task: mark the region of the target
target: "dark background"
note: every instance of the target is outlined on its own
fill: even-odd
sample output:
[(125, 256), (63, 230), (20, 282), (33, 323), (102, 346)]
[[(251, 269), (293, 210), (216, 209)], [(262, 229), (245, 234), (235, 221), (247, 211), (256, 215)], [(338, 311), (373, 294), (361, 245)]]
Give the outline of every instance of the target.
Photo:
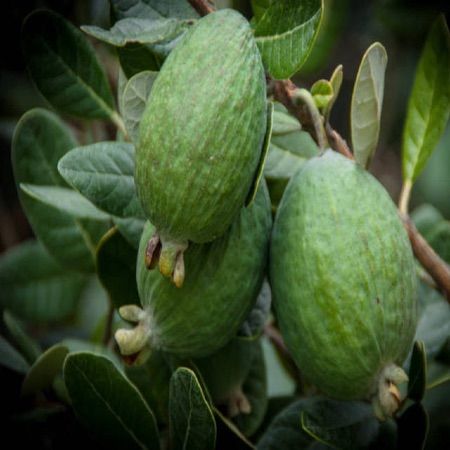
[[(310, 58), (295, 80), (298, 85), (309, 87), (317, 79), (328, 78), (339, 63), (344, 65), (344, 80), (341, 93), (332, 113), (331, 123), (345, 138), (349, 138), (349, 108), (353, 83), (361, 56), (372, 42), (379, 41), (386, 47), (389, 60), (386, 74), (382, 124), (379, 146), (371, 170), (382, 182), (396, 201), (401, 185), (400, 146), (406, 107), (414, 76), (415, 69), (429, 26), (439, 12), (445, 12), (448, 20), (450, 9), (450, 2), (446, 0), (381, 0), (371, 1), (349, 0), (325, 0), (327, 14), (318, 40)], [(34, 87), (27, 74), (20, 46), (20, 29), (25, 16), (36, 8), (47, 8), (57, 11), (77, 25), (92, 24), (108, 27), (109, 9), (108, 0), (15, 0), (2, 1), (0, 25), (2, 32), (2, 55), (0, 65), (0, 252), (33, 235), (18, 201), (10, 161), (10, 147), (15, 125), (22, 114), (32, 107), (41, 106), (50, 108)], [(413, 191), (412, 207), (427, 202), (439, 208), (446, 218), (450, 218), (450, 128), (446, 133)], [(109, 77), (114, 83), (117, 73), (117, 63), (113, 50), (101, 44), (93, 43), (106, 67)], [(251, 10), (248, 0), (221, 1), (218, 6), (232, 4), (248, 15)], [(75, 132), (80, 125), (78, 122), (70, 121)]]

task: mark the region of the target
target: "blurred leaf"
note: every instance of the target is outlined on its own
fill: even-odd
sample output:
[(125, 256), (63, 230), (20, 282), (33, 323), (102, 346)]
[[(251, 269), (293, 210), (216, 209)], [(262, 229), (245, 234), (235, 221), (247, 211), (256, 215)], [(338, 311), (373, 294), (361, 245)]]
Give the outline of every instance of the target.
[(332, 89), (332, 97), (329, 101), (323, 113), (326, 121), (328, 121), (331, 113), (331, 111), (338, 96), (342, 85), (343, 77), (343, 65), (337, 66), (332, 75), (329, 82), (330, 82)]
[(268, 400), (267, 391), (267, 378), (264, 357), (262, 350), (261, 342), (258, 341), (252, 361), (250, 370), (243, 384), (242, 389), (251, 406), (251, 412), (248, 414), (241, 413), (233, 419), (244, 435), (249, 436), (254, 434), (261, 424), (267, 409)]
[(146, 220), (137, 218), (125, 218), (113, 217), (113, 221), (115, 225), (119, 231), (122, 235), (133, 248), (138, 249), (140, 240)]
[(294, 402), (275, 416), (275, 417), (257, 444), (257, 450), (276, 450), (280, 449), (287, 450), (308, 449), (313, 440), (300, 426), (300, 416), (305, 407), (311, 402), (310, 398)]
[(268, 319), (271, 305), (271, 291), (270, 286), (267, 280), (264, 281), (257, 299), (256, 303), (244, 322), (241, 326), (237, 336), (249, 338), (255, 338), (260, 336), (263, 331), (264, 326)]
[(149, 46), (140, 44), (129, 44), (124, 47), (116, 49), (117, 51), (121, 67), (128, 79), (144, 71), (158, 71), (161, 67), (164, 60), (164, 56), (157, 54), (155, 54)]
[(308, 57), (317, 34), (322, 14), (322, 0), (308, 0), (300, 2), (296, 0), (281, 0), (272, 3), (255, 24), (254, 31), (257, 43), (261, 53), (264, 64), (271, 76), (277, 79), (287, 79), (297, 72)]
[(195, 373), (191, 370), (184, 367), (180, 367), (173, 373), (170, 384), (169, 406), (171, 439), (175, 449), (194, 450), (209, 450), (215, 448), (216, 434), (216, 425), (213, 414), (203, 392)]
[(330, 81), (326, 80), (318, 80), (312, 85), (311, 89), (311, 93), (314, 99), (314, 101), (317, 107), (318, 108), (323, 111), (327, 109), (330, 102), (332, 101), (334, 93), (333, 92), (333, 87)]
[(102, 41), (117, 47), (122, 47), (129, 43), (152, 44), (164, 41), (172, 37), (180, 32), (181, 26), (180, 21), (173, 19), (158, 19), (154, 20), (142, 18), (129, 17), (116, 22), (110, 30), (105, 30), (97, 26), (91, 26), (87, 25), (80, 27), (84, 32)]
[(137, 252), (122, 236), (115, 227), (107, 232), (100, 242), (97, 251), (97, 273), (101, 282), (109, 294), (109, 296), (116, 309), (127, 304), (135, 304), (140, 305), (136, 282), (136, 266)]
[(380, 124), (384, 90), (384, 83), (387, 60), (387, 56), (385, 48), (380, 43), (376, 42), (367, 49), (363, 56), (357, 74), (353, 90), (351, 105), (351, 132), (353, 148), (356, 160), (363, 168), (368, 168), (375, 152), (378, 143), (380, 128)]
[(115, 115), (113, 98), (106, 76), (97, 60), (94, 52), (80, 31), (60, 15), (50, 11), (39, 10), (31, 14), (26, 18), (22, 30), (22, 44), (31, 77), (40, 91), (53, 107), (61, 112), (83, 118), (111, 118)]
[(64, 366), (64, 379), (76, 414), (82, 423), (92, 431), (99, 440), (110, 448), (145, 449), (160, 449), (158, 432), (153, 414), (138, 391), (123, 375), (108, 358), (86, 352), (72, 353), (67, 357)]
[(311, 400), (305, 407), (301, 414), (301, 425), (304, 431), (308, 433), (315, 439), (336, 448), (354, 449), (368, 446), (377, 435), (379, 424), (373, 413), (373, 408), (371, 404), (362, 402), (352, 401), (339, 401), (317, 397), (309, 399)]
[(398, 438), (397, 449), (422, 450), (425, 446), (426, 439), (428, 431), (428, 416), (424, 408), (421, 403), (414, 403), (403, 413), (397, 421), (398, 429)]
[(116, 367), (119, 371), (123, 371), (123, 367), (122, 362), (115, 352), (112, 349), (101, 344), (97, 344), (90, 341), (79, 339), (71, 338), (61, 340), (61, 344), (65, 346), (69, 351), (71, 353), (88, 352), (96, 355), (103, 356), (107, 358), (114, 363)]
[(100, 209), (116, 216), (123, 217), (137, 216), (144, 217), (136, 192), (134, 180), (134, 148), (132, 144), (120, 142), (102, 142), (76, 148), (67, 153), (58, 163), (58, 170), (63, 177), (86, 198)]
[(286, 112), (278, 109), (275, 109), (273, 113), (273, 117), (272, 134), (273, 136), (285, 134), (301, 130), (301, 126), (298, 120)]
[(450, 307), (442, 298), (441, 300), (426, 305), (422, 314), (419, 320), (415, 338), (416, 341), (423, 341), (424, 345), (427, 350), (427, 355), (430, 359), (437, 355), (443, 344), (450, 335)]
[(408, 384), (408, 398), (420, 403), (423, 398), (425, 391), (427, 380), (427, 364), (426, 353), (423, 341), (415, 341), (412, 354), (408, 375), (409, 379)]
[(44, 353), (43, 352), (30, 368), (22, 384), (21, 395), (26, 396), (31, 395), (51, 386), (56, 376), (61, 372), (65, 358), (69, 351), (65, 345), (57, 344), (47, 349)]
[(427, 239), (430, 232), (435, 225), (443, 220), (444, 218), (439, 210), (430, 204), (423, 204), (414, 210), (410, 215), (410, 216), (419, 232)]
[(8, 310), (3, 310), (3, 321), (12, 340), (20, 351), (21, 353), (29, 364), (33, 364), (37, 358), (41, 355), (42, 351), (39, 345), (28, 335), (20, 321)]
[[(52, 113), (43, 109), (33, 109), (25, 114), (17, 124), (12, 145), (12, 162), (16, 184), (25, 183), (40, 185), (51, 185), (63, 187), (68, 186), (57, 171), (58, 160), (77, 144), (67, 127)], [(36, 200), (28, 196), (19, 189), (19, 195), (22, 205), (36, 235), (40, 239), (51, 255), (66, 267), (84, 272), (88, 272), (94, 269), (93, 254), (97, 240), (107, 231), (107, 223), (89, 220), (80, 220), (72, 215)]]
[(403, 144), (402, 148), (403, 164), (403, 179), (414, 182), (424, 167), (429, 157), (432, 153), (443, 133), (450, 114), (450, 38), (444, 15), (440, 15), (433, 25), (430, 31), (420, 58), (413, 87), (409, 101), (406, 120), (403, 132)]
[(190, 19), (197, 18), (198, 15), (190, 4), (184, 0), (132, 0), (125, 2), (121, 0), (111, 0), (111, 8), (114, 16), (117, 20), (128, 17), (137, 17), (156, 20), (165, 17), (171, 17), (179, 19)]
[(0, 335), (0, 365), (7, 368), (19, 373), (26, 374), (29, 368), (29, 365), (22, 355), (5, 339)]
[(138, 137), (139, 126), (144, 109), (153, 84), (157, 76), (158, 72), (144, 71), (133, 76), (128, 82), (125, 87), (122, 100), (124, 121), (129, 134), (133, 141), (137, 143)]
[(20, 318), (35, 323), (52, 322), (64, 319), (73, 312), (86, 280), (84, 276), (77, 273), (65, 271), (53, 260), (39, 242), (33, 241), (28, 241), (4, 253), (0, 259), (0, 284), (2, 288), (0, 292), (0, 304), (2, 308), (7, 308)]
[(450, 264), (450, 221), (442, 221), (437, 224), (431, 229), (427, 238), (430, 244), (443, 260)]
[(156, 351), (152, 351), (151, 355), (143, 365), (139, 366), (126, 366), (126, 373), (127, 376), (139, 390), (148, 404), (154, 412), (157, 418), (159, 423), (168, 424), (169, 412), (168, 406), (169, 400), (169, 387), (171, 371), (163, 353)]
[(252, 10), (253, 8), (254, 18), (255, 20), (259, 20), (270, 6), (272, 2), (272, 0), (251, 0)]

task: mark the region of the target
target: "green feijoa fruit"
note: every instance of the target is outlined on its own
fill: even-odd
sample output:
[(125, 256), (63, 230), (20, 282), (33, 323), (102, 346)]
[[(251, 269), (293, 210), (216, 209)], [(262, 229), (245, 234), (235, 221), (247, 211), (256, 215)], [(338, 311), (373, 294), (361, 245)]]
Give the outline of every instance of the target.
[(407, 376), (400, 367), (411, 348), (416, 327), (417, 318), (415, 265), (409, 240), (393, 203), (384, 188), (369, 174), (352, 161), (328, 149), (322, 156), (311, 159), (290, 181), (277, 212), (272, 236), (270, 273), (274, 305), (282, 333), (295, 361), (305, 376), (327, 395), (340, 399), (373, 399), (376, 412), (380, 417), (392, 415), (399, 405), (399, 392), (395, 384), (406, 381)]
[(247, 414), (251, 413), (251, 406), (243, 390), (243, 384), (250, 370), (253, 358), (259, 341), (243, 338), (235, 337), (226, 345), (213, 354), (207, 357), (194, 360), (195, 365), (199, 370), (211, 396), (215, 404), (225, 406), (229, 417), (234, 417), (242, 413)]
[[(266, 263), (271, 225), (270, 201), (266, 185), (261, 183), (254, 202), (248, 208), (242, 208), (240, 214), (225, 235), (210, 243), (190, 245), (185, 254), (185, 261), (188, 272), (185, 282), (181, 288), (177, 288), (172, 282), (157, 271), (148, 271), (143, 264), (137, 264), (137, 283), (142, 309), (132, 305), (122, 307), (119, 311), (124, 319), (137, 323), (136, 328), (129, 330), (119, 330), (116, 334), (116, 339), (123, 355), (141, 355), (145, 359), (146, 347), (168, 352), (180, 357), (202, 357), (212, 353), (222, 347), (233, 337), (256, 301), (263, 279)], [(148, 221), (142, 235), (138, 256), (138, 262), (144, 257), (149, 237), (154, 233), (154, 228)]]
[(152, 269), (157, 263), (162, 274), (172, 278), (178, 287), (183, 283), (184, 275), (183, 253), (189, 242), (206, 243), (223, 235), (237, 216), (247, 197), (259, 172), (267, 123), (267, 109), (265, 79), (261, 58), (249, 24), (243, 16), (232, 10), (220, 10), (199, 20), (169, 55), (153, 85), (140, 125), (136, 157), (136, 187), (145, 213), (156, 229), (146, 252), (146, 265)]

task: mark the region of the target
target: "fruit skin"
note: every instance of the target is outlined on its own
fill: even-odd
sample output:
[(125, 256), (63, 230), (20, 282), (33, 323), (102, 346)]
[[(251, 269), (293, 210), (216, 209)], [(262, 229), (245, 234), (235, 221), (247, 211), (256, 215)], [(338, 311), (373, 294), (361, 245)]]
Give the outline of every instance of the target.
[[(322, 156), (311, 159), (291, 180), (283, 197), (275, 220), (272, 238), (270, 272), (276, 312), (284, 339), (302, 373), (327, 395), (342, 399), (368, 398), (375, 394), (381, 377), (387, 376), (386, 383), (405, 378), (403, 371), (394, 365), (401, 365), (411, 348), (417, 321), (415, 266), (410, 244), (395, 207), (385, 189), (367, 172), (351, 161), (328, 149)], [(383, 411), (388, 415), (393, 411)]]
[(138, 195), (149, 220), (154, 224), (163, 241), (190, 241), (200, 243), (211, 241), (225, 233), (243, 205), (257, 170), (266, 128), (266, 96), (264, 72), (260, 56), (249, 23), (236, 11), (222, 10), (203, 17), (169, 55), (153, 86), (140, 126), (140, 136), (136, 157), (136, 182)]
[[(211, 243), (191, 245), (185, 253), (186, 267), (189, 274), (182, 288), (177, 288), (157, 271), (149, 271), (141, 264), (147, 241), (154, 231), (153, 226), (149, 223), (145, 226), (138, 255), (137, 276), (138, 291), (144, 312), (139, 319), (139, 337), (144, 336), (143, 331), (148, 330), (146, 338), (151, 348), (168, 352), (181, 357), (202, 357), (212, 353), (225, 345), (235, 334), (255, 303), (262, 284), (267, 260), (269, 239), (272, 222), (269, 197), (266, 185), (262, 183), (251, 206), (242, 209), (239, 216), (225, 235)], [(115, 334), (123, 353), (134, 353), (142, 344), (141, 339), (133, 349), (119, 341), (130, 338)]]

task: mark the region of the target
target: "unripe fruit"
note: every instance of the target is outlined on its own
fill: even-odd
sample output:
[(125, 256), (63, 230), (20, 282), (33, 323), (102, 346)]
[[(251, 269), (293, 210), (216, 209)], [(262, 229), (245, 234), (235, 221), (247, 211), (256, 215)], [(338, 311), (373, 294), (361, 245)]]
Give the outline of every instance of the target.
[(311, 159), (291, 180), (281, 202), (274, 225), (271, 247), (271, 265), (270, 270), (275, 308), (283, 336), (292, 355), (304, 375), (327, 395), (341, 399), (373, 399), (379, 416), (391, 415), (398, 406), (398, 391), (396, 384), (408, 379), (400, 367), (411, 348), (416, 326), (416, 278), (414, 261), (409, 241), (395, 207), (386, 191), (374, 178), (355, 163), (328, 149), (322, 156)]
[(238, 214), (250, 192), (259, 168), (267, 120), (266, 92), (263, 65), (249, 24), (237, 11), (223, 10), (200, 19), (168, 57), (152, 88), (140, 126), (140, 134), (136, 157), (136, 182), (138, 195), (148, 219), (155, 225), (156, 231), (149, 244), (146, 254), (146, 263), (150, 269), (158, 262), (161, 273), (171, 278), (180, 287), (184, 278), (183, 254), (190, 241), (197, 243), (209, 242), (224, 234)]
[[(139, 323), (134, 330), (119, 330), (115, 337), (124, 355), (135, 354), (147, 346), (182, 357), (200, 357), (207, 356), (225, 345), (233, 337), (255, 303), (262, 284), (267, 257), (271, 223), (270, 201), (265, 183), (260, 186), (254, 202), (247, 208), (242, 208), (239, 216), (225, 235), (211, 243), (190, 245), (185, 255), (186, 265), (190, 275), (182, 287), (177, 288), (157, 271), (149, 271), (141, 264), (137, 264), (137, 284), (143, 310), (131, 305), (119, 309), (122, 318)], [(142, 261), (148, 240), (154, 231), (153, 225), (147, 223), (142, 236), (137, 261)]]

